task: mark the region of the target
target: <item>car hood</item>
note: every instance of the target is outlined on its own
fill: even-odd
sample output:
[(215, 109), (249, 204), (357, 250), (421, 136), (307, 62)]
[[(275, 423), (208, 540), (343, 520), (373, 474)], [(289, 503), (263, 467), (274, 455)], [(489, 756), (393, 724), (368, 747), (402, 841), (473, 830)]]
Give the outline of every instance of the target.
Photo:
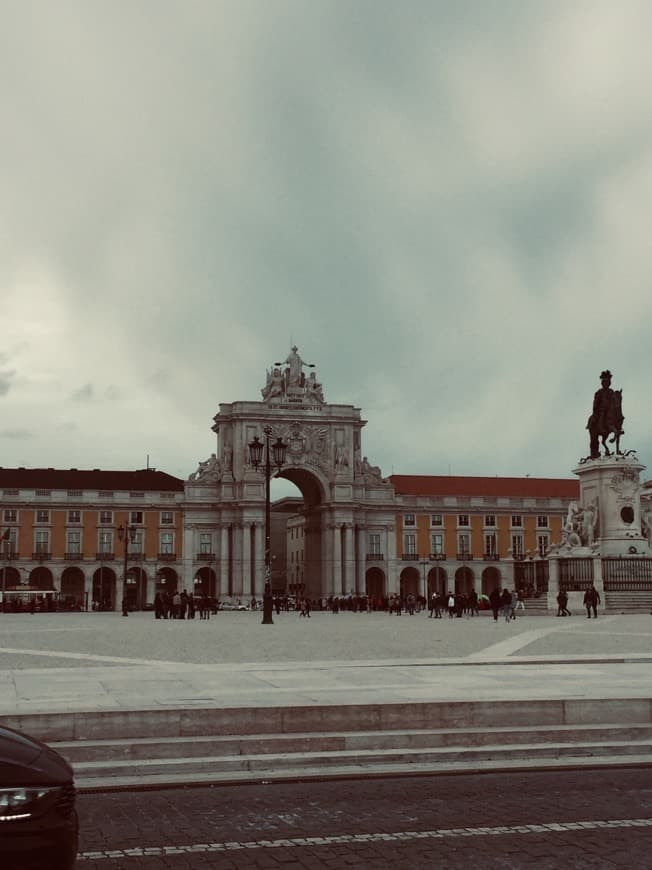
[(0, 788), (31, 785), (63, 785), (72, 781), (73, 771), (64, 758), (45, 744), (29, 736), (5, 727), (0, 727)]

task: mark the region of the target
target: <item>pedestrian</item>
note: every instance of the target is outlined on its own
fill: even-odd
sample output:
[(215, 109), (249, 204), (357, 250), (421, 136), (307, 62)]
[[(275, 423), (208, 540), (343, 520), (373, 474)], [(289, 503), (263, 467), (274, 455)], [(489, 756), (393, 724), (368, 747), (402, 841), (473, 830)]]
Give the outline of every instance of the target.
[(501, 603), (501, 595), (499, 590), (496, 586), (490, 594), (489, 598), (493, 616), (493, 619), (496, 623), (498, 619), (498, 615)]
[(558, 607), (558, 611), (557, 616), (560, 617), (567, 616), (571, 616), (571, 612), (567, 608), (568, 599), (568, 595), (564, 590), (560, 590), (557, 596)]
[(414, 615), (415, 611), (415, 596), (410, 592), (407, 597), (407, 611), (409, 615)]
[(519, 588), (517, 592), (517, 596), (518, 602), (517, 600), (516, 610), (521, 610), (525, 612), (524, 594), (522, 588)]
[(122, 600), (122, 616), (127, 618), (129, 614), (128, 609), (128, 604), (126, 595), (123, 595)]
[(436, 605), (437, 595), (433, 592), (429, 599), (428, 609), (429, 611), (429, 618), (433, 618)]
[(601, 602), (599, 594), (592, 583), (589, 588), (585, 592), (583, 602), (587, 611), (587, 618), (591, 619), (591, 611), (592, 609), (594, 618), (597, 618), (597, 605)]
[(511, 610), (511, 603), (512, 597), (510, 592), (506, 587), (501, 594), (500, 602), (503, 610), (503, 615), (506, 622), (510, 622)]
[(469, 608), (471, 617), (479, 616), (478, 595), (473, 587), (468, 594), (468, 608)]
[(449, 592), (447, 605), (448, 613), (450, 619), (454, 618), (456, 604), (455, 597), (452, 592)]
[(516, 611), (518, 603), (518, 596), (516, 590), (512, 590), (511, 594), (510, 611), (510, 619), (516, 620)]
[(180, 619), (181, 605), (181, 598), (180, 594), (177, 589), (174, 594), (172, 599), (173, 609), (173, 619)]

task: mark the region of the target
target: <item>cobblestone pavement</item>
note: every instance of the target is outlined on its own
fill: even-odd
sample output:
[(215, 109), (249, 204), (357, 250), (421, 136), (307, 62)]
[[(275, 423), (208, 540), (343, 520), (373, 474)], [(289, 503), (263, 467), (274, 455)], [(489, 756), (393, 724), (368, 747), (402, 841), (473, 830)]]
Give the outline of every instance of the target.
[(582, 615), (567, 618), (519, 616), (515, 622), (495, 621), (486, 612), (478, 618), (429, 620), (427, 613), (397, 617), (382, 613), (314, 613), (309, 621), (292, 612), (275, 616), (275, 626), (261, 626), (260, 612), (220, 613), (209, 620), (155, 620), (151, 613), (132, 613), (127, 619), (113, 613), (39, 614), (0, 614), (0, 669), (79, 667), (119, 664), (176, 663), (214, 664), (265, 662), (365, 661), (504, 657), (515, 656), (652, 654), (652, 618), (648, 615), (608, 616), (589, 621)]
[(359, 867), (381, 870), (392, 868), (520, 868), (620, 868), (648, 870), (652, 864), (652, 777), (649, 770), (625, 770), (359, 780), (80, 796), (81, 837), (80, 870), (158, 870), (162, 868), (291, 868), (302, 869)]

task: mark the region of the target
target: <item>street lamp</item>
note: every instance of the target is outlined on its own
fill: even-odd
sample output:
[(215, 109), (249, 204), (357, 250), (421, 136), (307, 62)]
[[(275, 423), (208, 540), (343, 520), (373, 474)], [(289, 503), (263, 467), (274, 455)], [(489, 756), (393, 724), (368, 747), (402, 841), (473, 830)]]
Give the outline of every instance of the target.
[(126, 615), (126, 605), (125, 600), (126, 596), (127, 574), (128, 544), (129, 542), (134, 543), (137, 531), (136, 527), (132, 525), (127, 526), (126, 533), (122, 523), (117, 530), (118, 538), (121, 542), (124, 541), (124, 557), (123, 580), (123, 615)]
[(2, 610), (4, 611), (5, 604), (6, 582), (6, 575), (9, 556), (9, 552), (11, 544), (11, 531), (8, 527), (0, 539), (3, 543), (4, 555), (3, 573), (2, 590), (3, 594), (2, 599)]
[[(273, 624), (272, 612), (273, 608), (273, 601), (271, 585), (271, 555), (270, 532), (270, 480), (284, 464), (288, 445), (284, 443), (279, 436), (274, 444), (271, 444), (272, 427), (266, 426), (263, 430), (265, 438), (263, 444), (257, 436), (249, 444), (250, 460), (253, 467), (257, 470), (261, 470), (265, 476), (265, 579), (263, 605), (263, 617), (262, 624)], [(264, 451), (264, 464), (262, 468), (263, 458)]]

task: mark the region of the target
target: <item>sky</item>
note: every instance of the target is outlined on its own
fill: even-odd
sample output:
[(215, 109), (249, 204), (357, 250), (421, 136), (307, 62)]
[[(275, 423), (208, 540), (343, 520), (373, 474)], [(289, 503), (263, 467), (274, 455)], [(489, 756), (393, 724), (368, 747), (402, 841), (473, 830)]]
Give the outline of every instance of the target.
[(185, 479), (215, 448), (212, 420), (221, 403), (259, 399), (268, 367), (297, 344), (304, 360), (314, 363), (327, 402), (355, 405), (366, 421), (361, 451), (385, 473), (570, 477), (579, 458), (588, 455), (587, 420), (602, 369), (613, 371), (613, 387), (623, 389), (624, 449), (636, 449), (643, 464), (652, 465), (652, 404), (649, 398), (652, 248), (648, 229), (652, 195), (652, 5), (646, 0), (455, 0), (329, 0), (0, 0), (0, 466), (135, 469), (151, 465)]

